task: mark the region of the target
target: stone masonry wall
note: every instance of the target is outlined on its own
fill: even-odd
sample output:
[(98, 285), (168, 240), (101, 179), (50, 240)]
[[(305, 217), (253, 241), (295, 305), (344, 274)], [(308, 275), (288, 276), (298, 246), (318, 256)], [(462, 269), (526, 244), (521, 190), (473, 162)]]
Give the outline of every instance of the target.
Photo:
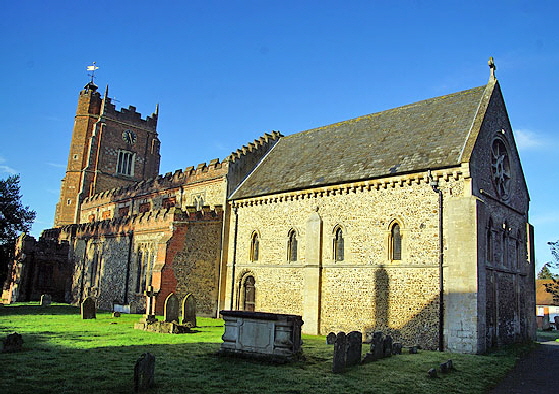
[[(238, 210), (238, 230), (237, 243), (230, 237), (228, 264), (228, 283), (231, 284), (233, 254), (236, 249), (234, 307), (242, 309), (240, 286), (244, 275), (251, 274), (256, 278), (256, 310), (261, 311), (302, 314), (309, 292), (303, 273), (310, 262), (306, 262), (308, 233), (306, 223), (312, 213), (316, 211), (322, 220), (321, 245), (321, 264), (319, 277), (320, 333), (339, 330), (388, 330), (410, 342), (419, 341), (424, 347), (435, 348), (438, 332), (438, 254), (438, 196), (427, 183), (426, 173), (404, 177), (309, 190), (298, 193), (258, 198), (234, 203)], [(447, 198), (463, 196), (463, 183), (459, 178), (460, 169), (437, 174)], [(395, 221), (400, 225), (402, 237), (402, 260), (391, 260), (389, 249), (390, 228)], [(333, 249), (335, 230), (342, 228), (344, 240), (344, 260), (334, 260)], [(297, 261), (287, 261), (288, 232), (292, 229), (296, 231), (298, 243)], [(259, 261), (250, 261), (251, 239), (255, 231), (259, 237)]]

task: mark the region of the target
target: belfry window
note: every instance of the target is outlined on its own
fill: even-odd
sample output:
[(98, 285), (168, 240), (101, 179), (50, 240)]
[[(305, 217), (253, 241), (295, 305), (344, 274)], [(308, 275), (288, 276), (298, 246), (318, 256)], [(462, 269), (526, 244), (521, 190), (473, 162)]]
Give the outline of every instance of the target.
[(254, 232), (251, 240), (251, 244), (250, 257), (251, 261), (258, 261), (259, 257), (259, 240), (258, 233)]
[(343, 261), (344, 259), (344, 245), (343, 230), (339, 227), (335, 230), (335, 234), (333, 242), (333, 256), (335, 261)]
[(121, 150), (118, 152), (117, 173), (122, 175), (133, 176), (134, 174), (134, 161), (135, 155), (131, 152)]
[(287, 255), (288, 261), (297, 261), (297, 242), (296, 231), (292, 229), (289, 233), (288, 236), (288, 246), (287, 250), (288, 256)]
[(400, 225), (396, 223), (391, 228), (390, 240), (391, 260), (402, 260), (402, 238), (400, 230)]

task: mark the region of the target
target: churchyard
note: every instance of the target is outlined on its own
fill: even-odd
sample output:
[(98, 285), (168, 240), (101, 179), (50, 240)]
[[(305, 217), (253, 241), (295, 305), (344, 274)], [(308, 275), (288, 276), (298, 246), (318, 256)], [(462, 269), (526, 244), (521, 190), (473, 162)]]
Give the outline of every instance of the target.
[[(514, 364), (518, 356), (529, 349), (530, 345), (503, 348), (498, 352), (482, 356), (444, 353), (419, 349), (417, 354), (409, 354), (406, 350), (402, 354), (351, 367), (341, 374), (332, 374), (333, 346), (327, 344), (325, 336), (303, 335), (303, 360), (280, 364), (257, 360), (217, 356), (225, 326), (222, 319), (198, 318), (197, 325), (190, 333), (178, 334), (156, 333), (133, 328), (142, 316), (126, 314), (116, 317), (107, 312), (97, 311), (96, 318), (82, 319), (79, 308), (64, 304), (41, 306), (37, 302), (6, 305), (0, 308), (0, 341), (15, 331), (21, 334), (24, 342), (21, 352), (0, 353), (0, 393), (44, 393), (130, 393), (134, 391), (133, 379), (135, 361), (146, 352), (155, 356), (155, 386), (147, 392), (160, 393), (303, 393), (309, 394), (332, 393), (484, 393), (498, 382)], [(428, 376), (427, 371), (439, 368), (447, 359), (452, 359), (454, 370), (434, 378)], [(369, 351), (369, 345), (363, 345), (362, 357)]]

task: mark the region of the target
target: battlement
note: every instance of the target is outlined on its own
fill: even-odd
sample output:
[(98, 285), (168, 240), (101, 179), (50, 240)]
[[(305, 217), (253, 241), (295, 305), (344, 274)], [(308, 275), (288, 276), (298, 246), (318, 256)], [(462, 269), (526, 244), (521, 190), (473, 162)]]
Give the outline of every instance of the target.
[(219, 159), (214, 159), (207, 163), (202, 163), (195, 167), (193, 166), (159, 175), (155, 178), (150, 179), (126, 186), (114, 188), (94, 195), (86, 198), (82, 203), (82, 207), (90, 203), (99, 203), (108, 202), (131, 196), (140, 196), (146, 194), (159, 193), (163, 190), (176, 188), (181, 186), (208, 180), (218, 179), (224, 176), (227, 171), (227, 167), (224, 163), (220, 163)]
[(229, 161), (234, 163), (237, 160), (267, 145), (271, 142), (277, 142), (283, 135), (278, 131), (274, 130), (271, 134), (266, 133), (261, 137), (251, 142), (239, 149), (233, 152), (224, 160), (225, 162)]
[(206, 206), (199, 210), (194, 207), (188, 207), (184, 210), (177, 208), (169, 208), (149, 211), (142, 213), (129, 216), (116, 217), (106, 220), (87, 223), (73, 224), (43, 231), (44, 236), (48, 235), (52, 238), (56, 233), (62, 239), (66, 236), (74, 237), (95, 236), (101, 234), (105, 236), (123, 235), (132, 230), (137, 231), (161, 228), (168, 229), (170, 224), (175, 223), (213, 222), (222, 220), (223, 214), (223, 205), (217, 205), (212, 208)]
[(111, 98), (107, 97), (105, 99), (104, 114), (107, 118), (116, 120), (122, 122), (133, 124), (143, 127), (150, 128), (155, 130), (157, 125), (158, 115), (158, 110), (156, 107), (156, 111), (142, 120), (142, 114), (136, 111), (136, 107), (131, 105), (127, 108), (122, 108), (118, 111), (115, 106), (111, 101)]

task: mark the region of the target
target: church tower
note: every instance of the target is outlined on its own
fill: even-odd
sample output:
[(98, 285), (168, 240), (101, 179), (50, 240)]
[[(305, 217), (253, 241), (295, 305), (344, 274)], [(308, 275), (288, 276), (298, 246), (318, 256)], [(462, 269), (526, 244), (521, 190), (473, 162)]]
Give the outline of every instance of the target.
[(79, 222), (80, 203), (87, 197), (114, 188), (128, 185), (157, 176), (159, 172), (160, 156), (160, 143), (157, 132), (158, 106), (153, 114), (143, 119), (132, 105), (127, 109), (116, 110), (108, 95), (108, 86), (102, 98), (97, 87), (91, 80), (79, 94), (68, 160), (66, 174), (61, 183), (60, 197), (56, 207), (54, 226), (58, 227)]

